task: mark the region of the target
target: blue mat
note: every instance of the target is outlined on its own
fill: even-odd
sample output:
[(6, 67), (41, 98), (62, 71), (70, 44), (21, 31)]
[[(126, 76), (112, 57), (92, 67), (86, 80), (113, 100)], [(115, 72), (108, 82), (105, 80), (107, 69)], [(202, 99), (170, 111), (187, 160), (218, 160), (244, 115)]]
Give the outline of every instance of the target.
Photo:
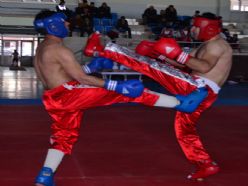
[[(230, 85), (228, 84), (224, 85), (219, 94), (218, 100), (216, 101), (214, 105), (243, 105), (247, 106), (248, 104), (248, 83), (238, 83), (240, 84)], [(5, 105), (41, 105), (42, 103), (41, 99), (40, 98), (34, 99), (7, 99), (3, 98), (2, 100), (0, 97), (0, 104)], [(146, 87), (154, 91), (166, 94), (171, 94), (156, 82), (144, 82), (145, 86)]]

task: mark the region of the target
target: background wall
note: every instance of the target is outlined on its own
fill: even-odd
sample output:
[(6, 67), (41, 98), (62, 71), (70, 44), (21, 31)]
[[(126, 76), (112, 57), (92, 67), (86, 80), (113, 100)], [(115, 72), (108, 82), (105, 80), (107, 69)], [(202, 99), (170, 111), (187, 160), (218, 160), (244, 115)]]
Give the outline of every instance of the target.
[[(242, 23), (247, 22), (248, 16), (248, 12), (230, 11), (230, 0), (167, 0), (112, 0), (89, 0), (89, 2), (95, 2), (96, 6), (100, 6), (104, 1), (111, 6), (112, 12), (116, 12), (129, 18), (141, 18), (141, 16), (144, 11), (148, 6), (152, 5), (159, 11), (166, 8), (170, 4), (174, 5), (177, 10), (178, 15), (193, 15), (195, 10), (199, 10), (203, 12), (209, 11), (221, 16), (222, 16), (224, 21), (229, 22), (238, 22)], [(16, 0), (14, 3), (15, 0), (5, 0), (0, 2), (0, 24), (7, 25), (12, 24), (16, 17), (21, 17), (19, 16), (14, 16), (21, 13), (27, 17), (26, 21), (24, 18), (24, 25), (30, 25), (32, 22), (33, 16), (39, 11), (44, 8), (48, 8), (52, 10), (55, 10), (56, 3), (47, 3), (31, 2), (25, 3), (20, 0)], [(67, 7), (73, 10), (78, 6), (78, 0), (66, 0)], [(17, 25), (23, 24), (23, 20), (22, 22), (16, 21)]]
[[(122, 1), (118, 0), (106, 0), (107, 3), (110, 4), (113, 11), (119, 12), (124, 15), (127, 16), (129, 15), (135, 17), (140, 18), (145, 9), (150, 5), (154, 5), (154, 7), (158, 10), (158, 14), (160, 9), (164, 9), (168, 6), (170, 5), (174, 5), (177, 10), (179, 16), (180, 15), (193, 15), (195, 10), (198, 9), (202, 12), (206, 11), (210, 11), (217, 14), (217, 10), (218, 0), (183, 0), (185, 1), (179, 0), (135, 0), (137, 1), (129, 0)], [(95, 0), (96, 5), (100, 5), (102, 1), (100, 0)], [(225, 0), (223, 2), (225, 3), (230, 2)]]

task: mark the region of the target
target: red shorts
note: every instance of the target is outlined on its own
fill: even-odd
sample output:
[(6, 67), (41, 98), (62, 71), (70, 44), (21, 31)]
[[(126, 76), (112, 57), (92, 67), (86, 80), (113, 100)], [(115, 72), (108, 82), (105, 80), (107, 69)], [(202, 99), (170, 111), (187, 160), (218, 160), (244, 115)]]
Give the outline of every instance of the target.
[(145, 105), (152, 106), (155, 104), (159, 97), (159, 96), (153, 93), (146, 89), (140, 97), (134, 98), (130, 98), (114, 92), (115, 91), (109, 91), (103, 88), (92, 87), (88, 86), (84, 86), (75, 81), (72, 81), (51, 90), (45, 91), (43, 97), (43, 103), (47, 111), (52, 118), (53, 119), (52, 130), (51, 142), (52, 148), (57, 149), (62, 151), (66, 154), (70, 154), (74, 144), (77, 140), (79, 135), (79, 130), (81, 122), (82, 116), (84, 110), (90, 108), (100, 106), (110, 105), (116, 103), (125, 103), (130, 102), (141, 103)]
[(175, 122), (175, 129), (177, 138), (180, 145), (186, 156), (189, 160), (193, 162), (205, 160), (210, 158), (203, 145), (197, 133), (196, 128), (196, 123), (199, 118), (201, 113), (211, 106), (217, 98), (217, 94), (219, 90), (218, 85), (211, 81), (200, 77), (191, 76), (191, 75), (176, 68), (170, 64), (162, 63), (150, 58), (142, 56), (127, 48), (113, 43), (108, 43), (105, 48), (104, 53), (104, 57), (111, 59), (132, 69), (146, 75), (150, 77), (162, 85), (162, 86), (173, 94), (178, 94), (185, 95), (190, 93), (198, 88), (203, 87), (208, 87), (208, 97), (203, 101), (199, 107), (194, 113), (188, 114), (180, 112), (177, 112)]

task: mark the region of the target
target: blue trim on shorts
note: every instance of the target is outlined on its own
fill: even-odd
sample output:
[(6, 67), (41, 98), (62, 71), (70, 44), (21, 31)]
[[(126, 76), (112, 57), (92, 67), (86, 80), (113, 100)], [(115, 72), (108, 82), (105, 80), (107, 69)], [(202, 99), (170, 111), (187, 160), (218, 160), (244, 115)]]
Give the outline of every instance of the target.
[[(40, 99), (0, 99), (0, 105), (42, 105), (42, 100)], [(244, 106), (248, 106), (248, 97), (247, 99), (241, 98), (243, 99), (225, 98), (219, 98), (219, 100), (218, 98), (214, 104), (214, 106), (223, 105)], [(124, 104), (133, 105), (138, 105), (138, 103), (117, 103), (113, 105), (126, 105)]]

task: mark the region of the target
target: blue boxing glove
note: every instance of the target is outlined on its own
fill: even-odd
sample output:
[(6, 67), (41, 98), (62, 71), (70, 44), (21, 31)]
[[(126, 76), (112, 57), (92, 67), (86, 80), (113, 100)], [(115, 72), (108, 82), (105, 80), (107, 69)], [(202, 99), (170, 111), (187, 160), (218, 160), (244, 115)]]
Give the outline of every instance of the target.
[(112, 69), (113, 67), (113, 61), (109, 59), (101, 57), (96, 57), (98, 58), (93, 58), (89, 64), (85, 65), (82, 67), (86, 74), (88, 74), (100, 71), (104, 69)]
[(176, 97), (180, 102), (181, 103), (174, 108), (177, 110), (183, 112), (190, 113), (194, 112), (203, 101), (204, 101), (208, 94), (207, 88), (203, 87), (204, 88), (199, 88), (194, 91), (191, 93), (185, 96), (180, 95), (176, 95)]
[(134, 80), (120, 81), (106, 80), (104, 86), (105, 89), (115, 91), (118, 93), (123, 95), (129, 97), (133, 98), (138, 97), (142, 94), (144, 89), (144, 85), (138, 80)]

